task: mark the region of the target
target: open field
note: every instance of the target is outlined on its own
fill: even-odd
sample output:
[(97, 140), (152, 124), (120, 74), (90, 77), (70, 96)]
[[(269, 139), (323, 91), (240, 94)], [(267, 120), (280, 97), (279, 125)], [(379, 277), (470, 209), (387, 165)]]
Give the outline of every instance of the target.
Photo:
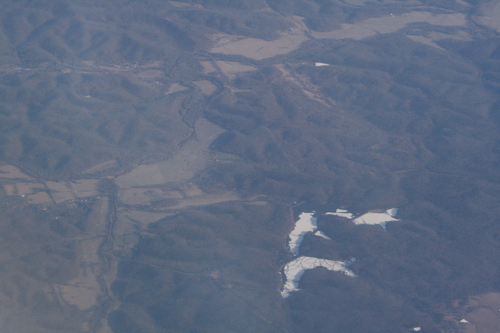
[(466, 333), (492, 333), (498, 330), (500, 326), (500, 318), (499, 314), (500, 304), (500, 293), (489, 293), (472, 296), (465, 300), (459, 301), (455, 301), (451, 309), (449, 314), (443, 319), (452, 324), (457, 332)]
[(211, 49), (211, 53), (218, 53), (234, 55), (240, 55), (251, 58), (256, 60), (260, 60), (272, 57), (277, 55), (286, 54), (298, 48), (300, 44), (308, 39), (308, 38), (300, 34), (292, 35), (282, 37), (275, 41), (268, 41), (252, 38), (246, 38), (224, 44)]
[[(343, 23), (340, 28), (332, 31), (322, 32), (310, 31), (304, 24), (300, 22), (301, 18), (297, 16), (290, 20), (295, 24), (295, 27), (281, 37), (272, 41), (268, 41), (252, 38), (245, 38), (232, 41), (228, 39), (225, 43), (219, 42), (217, 46), (211, 49), (211, 52), (218, 53), (236, 55), (240, 55), (257, 60), (261, 60), (278, 55), (286, 54), (296, 49), (311, 36), (316, 39), (352, 39), (356, 40), (363, 39), (378, 34), (386, 34), (398, 31), (406, 27), (411, 24), (420, 23), (425, 23), (437, 26), (458, 27), (462, 27), (466, 25), (466, 16), (460, 13), (450, 14), (435, 14), (430, 12), (418, 11), (414, 11), (398, 15), (393, 14), (382, 17), (370, 18), (354, 24)], [(434, 39), (454, 38), (454, 35), (448, 35)]]
[(207, 80), (201, 80), (199, 81), (194, 81), (193, 83), (201, 90), (204, 95), (211, 95), (216, 91), (217, 87)]
[(0, 166), (0, 178), (9, 178), (11, 179), (20, 178), (28, 180), (32, 180), (33, 178), (21, 172), (17, 167), (10, 165), (2, 165), (4, 166)]

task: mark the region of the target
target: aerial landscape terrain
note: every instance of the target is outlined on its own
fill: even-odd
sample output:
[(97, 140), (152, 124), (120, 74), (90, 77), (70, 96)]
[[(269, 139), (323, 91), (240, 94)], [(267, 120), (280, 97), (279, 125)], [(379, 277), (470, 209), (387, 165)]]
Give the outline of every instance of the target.
[(3, 0), (0, 11), (0, 333), (178, 333), (418, 332), (499, 333), (500, 321), (500, 0), (49, 0)]

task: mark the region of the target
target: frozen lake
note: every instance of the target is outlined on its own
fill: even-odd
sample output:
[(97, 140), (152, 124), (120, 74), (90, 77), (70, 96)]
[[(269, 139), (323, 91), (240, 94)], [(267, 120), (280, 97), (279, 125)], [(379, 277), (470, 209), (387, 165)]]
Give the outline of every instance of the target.
[[(281, 292), (282, 297), (285, 298), (289, 296), (291, 292), (300, 290), (299, 285), (300, 280), (305, 271), (311, 269), (318, 267), (323, 267), (329, 270), (340, 272), (352, 277), (357, 277), (348, 267), (355, 261), (355, 258), (347, 261), (338, 261), (318, 258), (305, 256), (300, 256), (300, 246), (306, 234), (310, 232), (316, 236), (331, 240), (323, 231), (318, 230), (316, 212), (303, 212), (299, 214), (293, 230), (289, 235), (288, 248), (294, 254), (295, 258), (286, 264), (283, 269), (286, 281)], [(400, 221), (395, 218), (398, 208), (392, 208), (387, 210), (373, 210), (357, 217), (352, 213), (344, 209), (338, 209), (334, 212), (327, 212), (322, 215), (331, 215), (338, 216), (349, 220), (358, 225), (380, 225), (385, 231), (387, 222)]]
[(354, 273), (348, 269), (348, 266), (353, 263), (355, 259), (346, 262), (330, 260), (304, 256), (299, 256), (284, 266), (284, 270), (287, 280), (281, 292), (282, 298), (287, 298), (291, 292), (300, 290), (298, 286), (300, 279), (306, 270), (313, 269), (317, 267), (323, 267), (333, 271), (338, 271), (352, 277), (357, 277)]

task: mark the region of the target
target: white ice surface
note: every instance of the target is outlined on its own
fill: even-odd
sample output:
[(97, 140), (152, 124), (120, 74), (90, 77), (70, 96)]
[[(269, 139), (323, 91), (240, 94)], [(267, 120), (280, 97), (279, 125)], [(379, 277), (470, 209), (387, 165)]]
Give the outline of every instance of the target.
[(357, 277), (352, 271), (348, 269), (348, 266), (353, 263), (355, 259), (346, 262), (323, 259), (320, 259), (312, 257), (301, 256), (296, 258), (284, 266), (284, 273), (286, 277), (286, 282), (281, 293), (282, 297), (286, 298), (294, 291), (300, 290), (298, 287), (300, 279), (306, 270), (312, 269), (318, 267), (324, 267), (329, 270), (341, 272), (351, 277)]
[(467, 323), (470, 321), (465, 320), (467, 319), (463, 319), (459, 322), (462, 323)]
[(341, 217), (344, 217), (348, 219), (352, 219), (354, 216), (346, 210), (341, 209), (337, 209), (336, 212), (328, 212), (324, 215), (333, 215)]
[(385, 212), (388, 214), (393, 217), (395, 217), (397, 215), (398, 209), (399, 208), (392, 208), (390, 209), (389, 209)]
[(313, 64), (317, 67), (325, 66), (329, 66), (330, 65), (326, 63), (316, 62)]
[[(298, 285), (301, 277), (306, 270), (318, 267), (324, 267), (330, 270), (341, 272), (352, 277), (356, 276), (352, 271), (348, 269), (349, 265), (353, 263), (355, 259), (346, 262), (330, 260), (304, 256), (299, 256), (299, 248), (303, 239), (308, 232), (312, 232), (317, 236), (332, 240), (317, 228), (317, 218), (313, 217), (314, 213), (304, 213), (299, 214), (299, 220), (296, 222), (295, 227), (290, 234), (289, 249), (297, 257), (284, 266), (284, 273), (286, 278), (286, 282), (281, 293), (283, 298), (288, 297), (291, 292), (299, 290)], [(338, 209), (334, 212), (328, 212), (324, 215), (333, 215), (346, 218), (351, 220), (356, 224), (366, 224), (371, 225), (378, 224), (384, 229), (386, 229), (386, 223), (393, 221), (400, 221), (394, 217), (399, 209), (393, 208), (381, 213), (370, 212), (353, 219), (354, 215), (346, 210)], [(421, 327), (415, 327), (413, 331), (419, 331)]]
[(314, 213), (304, 213), (299, 214), (299, 220), (296, 222), (295, 227), (288, 237), (290, 237), (289, 246), (290, 251), (296, 256), (299, 254), (299, 248), (302, 241), (305, 236), (308, 232), (313, 232), (317, 230), (317, 218), (313, 217)]
[(318, 230), (313, 234), (316, 236), (318, 236), (328, 240), (331, 240), (331, 238), (327, 236), (326, 235), (323, 231)]
[(399, 221), (399, 219), (394, 218), (397, 212), (397, 208), (393, 208), (386, 211), (387, 212), (380, 213), (376, 213), (370, 212), (360, 216), (352, 221), (356, 224), (362, 224), (373, 225), (378, 224), (384, 229), (386, 229), (386, 222)]
[(421, 329), (421, 327), (415, 327), (414, 326), (413, 331), (420, 331)]

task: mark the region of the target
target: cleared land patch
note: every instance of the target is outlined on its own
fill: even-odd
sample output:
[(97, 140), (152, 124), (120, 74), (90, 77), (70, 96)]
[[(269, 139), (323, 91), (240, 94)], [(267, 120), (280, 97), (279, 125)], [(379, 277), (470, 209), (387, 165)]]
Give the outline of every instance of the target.
[(130, 188), (128, 189), (124, 189), (119, 192), (119, 197), (125, 204), (130, 205), (140, 205), (148, 203), (165, 199), (182, 199), (183, 195), (177, 191), (172, 191), (163, 189), (155, 188)]
[(435, 14), (430, 12), (420, 11), (415, 11), (399, 15), (393, 15), (367, 19), (355, 24), (342, 23), (340, 29), (324, 32), (310, 31), (302, 24), (297, 22), (297, 17), (293, 17), (293, 21), (296, 25), (296, 28), (283, 32), (283, 36), (273, 41), (267, 41), (255, 38), (245, 38), (236, 40), (229, 38), (219, 40), (215, 47), (213, 47), (209, 52), (235, 55), (239, 55), (258, 60), (264, 59), (281, 54), (286, 54), (298, 48), (301, 43), (309, 39), (308, 34), (317, 39), (346, 39), (346, 38), (358, 40), (379, 34), (393, 33), (405, 27), (410, 24), (421, 22), (438, 26), (457, 27), (465, 25), (467, 21), (465, 15), (460, 13), (448, 14)]
[(96, 300), (99, 293), (99, 285), (94, 276), (82, 274), (77, 278), (73, 280), (69, 281), (68, 285), (56, 285), (55, 288), (63, 299), (70, 304), (77, 306), (81, 310), (87, 310), (92, 306), (96, 304)]
[(140, 165), (127, 174), (117, 177), (115, 181), (117, 185), (123, 188), (138, 186), (147, 186), (163, 184), (166, 182), (162, 175), (158, 162), (154, 164), (146, 165)]
[(204, 118), (201, 118), (196, 121), (195, 126), (195, 133), (198, 140), (204, 149), (207, 149), (215, 138), (220, 134), (224, 132), (225, 130), (219, 126), (211, 122)]
[(203, 67), (204, 71), (205, 74), (216, 72), (217, 70), (213, 65), (211, 61), (203, 61), (201, 62), (200, 62)]
[(256, 67), (242, 64), (237, 62), (227, 61), (216, 61), (217, 65), (220, 69), (228, 78), (232, 80), (233, 79), (240, 73), (252, 71), (256, 70)]
[(309, 32), (314, 37), (320, 39), (340, 39), (349, 38), (357, 40), (372, 36), (378, 34), (385, 34), (395, 32), (413, 23), (422, 22), (438, 26), (463, 26), (467, 23), (465, 15), (460, 13), (450, 14), (435, 14), (430, 12), (418, 11), (414, 11), (408, 13), (368, 19), (355, 24), (341, 24), (341, 29), (328, 32)]
[(77, 180), (69, 182), (59, 182), (47, 181), (46, 184), (47, 188), (50, 190), (52, 197), (56, 203), (59, 203), (70, 200), (73, 200), (77, 198), (84, 198), (93, 196), (98, 195), (97, 186), (99, 180), (93, 179), (89, 179), (85, 180)]
[(200, 195), (202, 196), (189, 197), (183, 200), (179, 200), (177, 204), (166, 208), (168, 209), (181, 209), (192, 206), (201, 206), (208, 205), (230, 201), (240, 200), (240, 197), (234, 192), (228, 191), (221, 193)]
[(444, 317), (444, 321), (450, 323), (457, 331), (465, 333), (492, 333), (500, 331), (500, 293), (491, 292), (475, 296), (472, 296), (465, 300), (458, 300), (454, 302), (452, 310), (453, 314)]
[(299, 34), (296, 35), (284, 36), (274, 41), (267, 41), (255, 38), (246, 38), (228, 43), (223, 45), (212, 48), (209, 52), (235, 55), (239, 55), (258, 60), (265, 59), (280, 54), (286, 54), (298, 48), (302, 42), (308, 39), (306, 36)]
[[(128, 173), (116, 178), (115, 182), (120, 187), (119, 197), (122, 202), (128, 205), (150, 205), (155, 204), (161, 209), (178, 209), (189, 206), (204, 205), (240, 199), (234, 192), (228, 192), (213, 194), (207, 194), (192, 183), (184, 182), (194, 177), (197, 173), (205, 168), (210, 157), (208, 148), (213, 140), (220, 134), (224, 132), (222, 128), (201, 117), (195, 124), (195, 130), (196, 138), (189, 141), (171, 158), (165, 161), (147, 165), (140, 165)], [(161, 187), (168, 184), (168, 187)]]
[(45, 192), (40, 192), (30, 195), (27, 196), (27, 202), (33, 204), (47, 203), (52, 202), (52, 198)]
[(145, 226), (150, 223), (158, 221), (168, 216), (174, 215), (171, 213), (162, 213), (152, 212), (133, 210), (127, 210), (123, 215), (127, 218), (134, 222), (136, 222), (140, 224)]
[(10, 165), (3, 165), (5, 166), (0, 166), (0, 178), (22, 178), (32, 180), (33, 178), (25, 174), (18, 168), (14, 166)]
[(194, 81), (193, 83), (201, 90), (204, 95), (210, 95), (214, 93), (217, 89), (217, 87), (209, 81), (207, 80), (201, 80), (199, 81)]
[(166, 92), (165, 94), (171, 94), (179, 92), (188, 90), (189, 88), (184, 86), (177, 83), (173, 83)]

